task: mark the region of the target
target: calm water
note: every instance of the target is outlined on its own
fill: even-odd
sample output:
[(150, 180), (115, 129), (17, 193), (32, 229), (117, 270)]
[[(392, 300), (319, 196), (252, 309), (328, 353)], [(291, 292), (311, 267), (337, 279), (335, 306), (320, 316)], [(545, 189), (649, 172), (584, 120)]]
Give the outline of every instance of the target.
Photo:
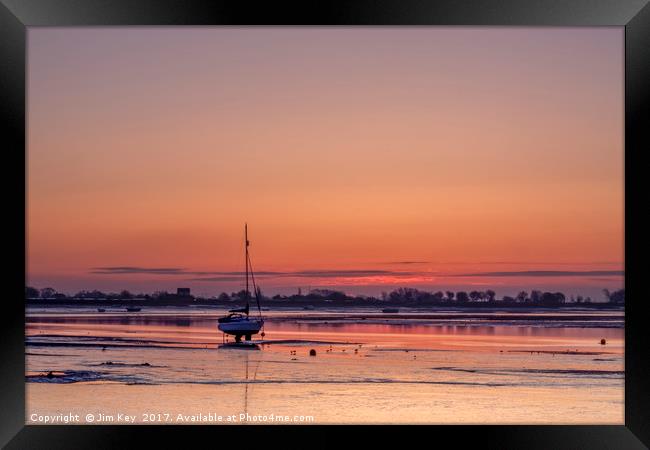
[[(42, 422), (46, 416), (80, 415), (79, 423), (87, 423), (85, 416), (92, 413), (94, 423), (124, 423), (117, 414), (132, 415), (136, 423), (226, 423), (227, 416), (236, 416), (235, 423), (285, 423), (624, 423), (623, 312), (577, 311), (547, 312), (405, 311), (389, 315), (361, 309), (320, 311), (287, 310), (266, 312), (265, 337), (254, 350), (223, 347), (222, 334), (215, 329), (219, 311), (204, 309), (145, 308), (137, 314), (109, 310), (102, 314), (93, 309), (40, 309), (27, 311), (27, 423)], [(312, 416), (314, 422), (304, 422), (296, 416)]]

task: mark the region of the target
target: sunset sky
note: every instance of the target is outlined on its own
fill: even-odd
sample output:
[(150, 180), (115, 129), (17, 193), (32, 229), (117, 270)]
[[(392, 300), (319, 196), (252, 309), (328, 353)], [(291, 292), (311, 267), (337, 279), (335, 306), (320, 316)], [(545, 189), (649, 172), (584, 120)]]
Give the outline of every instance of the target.
[(623, 287), (624, 253), (623, 28), (300, 27), (106, 28), (28, 28), (27, 267), (29, 285), (72, 293), (82, 289), (152, 291), (190, 286), (197, 294), (213, 295), (242, 286), (244, 222), (249, 224), (252, 261), (264, 291), (270, 294), (324, 287), (371, 295), (400, 286), (434, 289), (494, 289), (499, 296), (523, 289), (550, 289), (602, 299), (601, 289)]

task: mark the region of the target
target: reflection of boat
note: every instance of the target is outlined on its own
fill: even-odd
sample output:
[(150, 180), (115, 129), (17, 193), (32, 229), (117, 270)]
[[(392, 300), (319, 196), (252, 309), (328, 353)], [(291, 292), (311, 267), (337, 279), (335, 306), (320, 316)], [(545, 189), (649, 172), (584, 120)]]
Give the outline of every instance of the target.
[(246, 352), (244, 355), (245, 357), (245, 369), (244, 390), (244, 414), (247, 419), (248, 417), (248, 398), (249, 384), (254, 383), (256, 379), (257, 370), (259, 367), (261, 359), (258, 359), (255, 368), (252, 379), (252, 381), (249, 381), (250, 377), (249, 376), (249, 360), (251, 353)]
[(103, 308), (97, 308), (97, 311), (101, 313), (106, 311), (105, 310), (104, 308)]
[(252, 350), (260, 350), (260, 346), (254, 343), (250, 342), (227, 342), (229, 343), (222, 344), (217, 347), (220, 349), (235, 349)]
[[(249, 342), (253, 334), (257, 334), (262, 329), (264, 322), (262, 318), (260, 305), (259, 301), (261, 296), (261, 290), (256, 286), (248, 249), (250, 243), (247, 236), (247, 225), (245, 225), (245, 294), (246, 306), (243, 308), (230, 310), (228, 315), (218, 319), (218, 329), (225, 334), (229, 334), (234, 336), (237, 343), (241, 342), (242, 335)], [(249, 316), (250, 302), (249, 279), (249, 273), (253, 285), (259, 314), (259, 318), (252, 318)]]
[(141, 311), (141, 308), (139, 307), (130, 306), (132, 307), (127, 307), (126, 310), (128, 312), (137, 312)]
[(397, 308), (386, 308), (381, 311), (384, 313), (399, 313), (399, 309)]

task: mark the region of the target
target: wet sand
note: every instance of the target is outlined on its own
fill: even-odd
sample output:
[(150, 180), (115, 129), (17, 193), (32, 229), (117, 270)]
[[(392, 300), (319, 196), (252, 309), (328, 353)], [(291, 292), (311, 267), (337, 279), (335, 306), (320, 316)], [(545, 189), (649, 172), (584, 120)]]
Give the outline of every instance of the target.
[[(238, 418), (234, 423), (285, 423), (270, 421), (270, 415), (291, 417), (290, 423), (320, 423), (337, 424), (360, 423), (383, 424), (410, 423), (433, 424), (622, 424), (624, 420), (623, 407), (613, 408), (609, 395), (588, 389), (563, 390), (561, 405), (558, 405), (558, 389), (551, 387), (509, 387), (506, 397), (503, 387), (484, 387), (479, 390), (472, 386), (459, 385), (417, 386), (412, 389), (399, 389), (399, 395), (395, 395), (382, 384), (297, 384), (281, 387), (270, 385), (249, 385), (248, 400), (242, 386), (233, 387), (226, 385), (162, 385), (155, 386), (83, 383), (62, 385), (29, 384), (27, 390), (28, 413), (27, 423), (31, 423), (30, 414), (59, 414), (74, 413), (80, 415), (80, 424), (87, 423), (84, 416), (91, 412), (94, 416), (124, 413), (136, 416), (136, 423), (166, 424), (227, 423), (214, 417), (234, 415)], [(213, 412), (213, 419), (179, 420), (178, 415), (207, 415)], [(315, 422), (292, 420), (294, 415), (313, 416)], [(260, 418), (238, 419), (243, 412)], [(96, 402), (78, 402), (79, 398), (95, 398)], [(169, 418), (157, 415), (170, 414)]]
[[(220, 347), (223, 341), (213, 320), (200, 312), (180, 320), (164, 312), (122, 317), (117, 321), (99, 314), (32, 314), (27, 326), (27, 423), (42, 423), (42, 417), (79, 415), (79, 423), (87, 423), (86, 415), (93, 414), (93, 423), (132, 423), (100, 419), (125, 414), (138, 423), (227, 423), (222, 418), (235, 417), (234, 423), (400, 423), (623, 424), (624, 400), (623, 327), (569, 327), (565, 321), (554, 327), (539, 317), (527, 325), (480, 322), (470, 325), (441, 325), (421, 320), (367, 323), (337, 313), (343, 323), (303, 322), (304, 314), (267, 321), (265, 339), (254, 349)], [(299, 417), (313, 416), (313, 422)]]

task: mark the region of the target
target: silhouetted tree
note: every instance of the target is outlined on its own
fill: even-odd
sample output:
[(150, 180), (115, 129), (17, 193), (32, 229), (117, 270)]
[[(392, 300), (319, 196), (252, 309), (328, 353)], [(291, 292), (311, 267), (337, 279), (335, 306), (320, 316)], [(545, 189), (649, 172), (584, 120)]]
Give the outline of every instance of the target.
[(472, 301), (478, 301), (481, 297), (481, 293), (478, 291), (474, 290), (469, 293), (469, 296)]
[(564, 293), (557, 292), (555, 293), (545, 292), (541, 295), (540, 300), (541, 304), (549, 306), (555, 306), (564, 303), (565, 299)]
[(456, 293), (456, 296), (457, 302), (462, 303), (466, 303), (469, 301), (469, 297), (466, 291), (460, 291)]
[(523, 303), (528, 301), (528, 294), (526, 291), (522, 291), (517, 294), (516, 299), (517, 302)]
[(538, 290), (532, 290), (530, 296), (530, 302), (534, 303), (535, 304), (540, 303), (541, 300), (542, 292)]
[(389, 299), (392, 301), (398, 302), (400, 301), (409, 302), (417, 300), (421, 298), (420, 291), (414, 288), (403, 288), (401, 287), (389, 293)]
[(607, 298), (610, 303), (617, 304), (625, 304), (625, 289), (621, 289), (610, 293), (609, 291), (605, 290), (603, 291), (607, 291)]
[(454, 299), (454, 292), (450, 291), (446, 291), (446, 297), (449, 302), (452, 302)]
[(29, 299), (34, 298), (38, 298), (40, 293), (38, 289), (32, 287), (26, 286), (25, 291), (25, 298)]
[(247, 294), (246, 290), (243, 289), (238, 292), (233, 292), (231, 295), (231, 299), (234, 300), (245, 300), (247, 296)]
[(495, 295), (496, 295), (495, 291), (489, 289), (485, 291), (485, 294), (489, 302), (494, 302), (495, 300)]
[(133, 297), (133, 295), (127, 290), (122, 290), (119, 295), (120, 298), (125, 299), (132, 299)]
[(503, 296), (502, 301), (505, 303), (515, 303), (515, 298), (514, 298), (510, 296)]
[(217, 299), (222, 302), (227, 302), (231, 300), (230, 296), (227, 293), (223, 292), (218, 296), (218, 298)]
[(40, 293), (40, 297), (43, 298), (54, 298), (57, 293), (57, 291), (50, 287), (45, 288), (41, 289)]
[(313, 297), (331, 300), (336, 300), (340, 301), (348, 299), (347, 295), (340, 291), (325, 289), (314, 289), (309, 292), (309, 297)]

